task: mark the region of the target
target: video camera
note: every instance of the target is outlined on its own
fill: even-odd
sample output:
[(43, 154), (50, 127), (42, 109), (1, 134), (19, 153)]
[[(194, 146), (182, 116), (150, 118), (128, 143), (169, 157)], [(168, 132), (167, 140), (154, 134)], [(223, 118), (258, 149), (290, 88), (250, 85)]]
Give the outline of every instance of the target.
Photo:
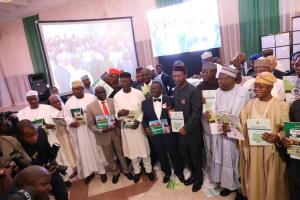
[(67, 172), (67, 166), (59, 165), (55, 160), (57, 156), (60, 146), (59, 144), (53, 144), (51, 148), (51, 153), (54, 155), (54, 159), (47, 162), (45, 166), (46, 169), (51, 173), (52, 173), (56, 172), (62, 174), (60, 175), (65, 175), (67, 174), (66, 170)]
[(12, 114), (16, 113), (17, 112), (13, 112), (9, 111), (7, 112), (1, 112), (0, 115), (0, 131), (2, 135), (12, 135), (14, 133), (14, 129), (18, 121), (18, 118)]
[(33, 189), (29, 188), (25, 188), (27, 189), (23, 189), (19, 190), (9, 197), (8, 196), (8, 200), (34, 200), (36, 199), (36, 195)]

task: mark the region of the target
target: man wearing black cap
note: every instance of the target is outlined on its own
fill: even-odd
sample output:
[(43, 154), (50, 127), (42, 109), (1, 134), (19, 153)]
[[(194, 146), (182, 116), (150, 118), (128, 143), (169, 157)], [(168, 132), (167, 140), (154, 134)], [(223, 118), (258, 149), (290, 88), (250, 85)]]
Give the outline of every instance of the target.
[(144, 128), (146, 133), (149, 138), (149, 141), (153, 146), (158, 155), (161, 167), (165, 175), (162, 183), (167, 183), (170, 179), (172, 173), (171, 169), (171, 165), (168, 156), (169, 153), (172, 162), (175, 174), (177, 175), (180, 181), (184, 183), (185, 181), (183, 174), (184, 167), (178, 146), (178, 134), (171, 132), (170, 119), (168, 113), (174, 106), (173, 100), (170, 96), (162, 95), (162, 90), (163, 84), (159, 81), (153, 80), (150, 91), (151, 93), (151, 98), (147, 98), (142, 104), (142, 109), (144, 114), (143, 123)]
[(180, 149), (186, 165), (189, 167), (193, 175), (187, 180), (186, 185), (193, 184), (192, 192), (200, 190), (203, 182), (202, 163), (202, 155), (201, 144), (203, 143), (202, 130), (201, 119), (202, 111), (202, 107), (200, 103), (200, 95), (196, 87), (190, 84), (186, 81), (187, 75), (187, 70), (183, 62), (179, 61), (175, 61), (173, 69), (173, 79), (176, 86), (173, 93), (175, 106), (175, 111), (179, 111), (183, 112), (184, 120), (184, 126), (179, 131), (179, 139)]

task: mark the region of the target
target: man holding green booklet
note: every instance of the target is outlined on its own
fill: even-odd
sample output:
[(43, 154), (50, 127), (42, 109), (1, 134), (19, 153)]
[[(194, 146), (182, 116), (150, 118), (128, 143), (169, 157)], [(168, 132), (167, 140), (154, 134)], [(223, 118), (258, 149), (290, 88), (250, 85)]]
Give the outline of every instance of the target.
[(150, 89), (151, 97), (146, 99), (142, 104), (142, 109), (144, 114), (143, 119), (143, 124), (146, 133), (149, 138), (149, 141), (153, 146), (158, 155), (158, 158), (161, 165), (162, 170), (164, 173), (163, 183), (168, 183), (172, 174), (171, 168), (171, 164), (169, 160), (168, 155), (169, 154), (173, 165), (174, 171), (180, 181), (184, 183), (185, 181), (183, 174), (184, 167), (182, 158), (180, 154), (178, 140), (178, 134), (171, 132), (171, 121), (169, 117), (169, 112), (174, 106), (173, 99), (168, 96), (162, 95), (162, 82), (157, 81), (153, 79)]
[[(286, 184), (286, 165), (280, 153), (280, 147), (281, 145), (280, 138), (284, 137), (284, 132), (283, 127), (285, 122), (289, 121), (288, 110), (288, 104), (277, 98), (272, 96), (271, 92), (276, 81), (276, 77), (270, 72), (263, 72), (257, 74), (254, 85), (254, 91), (257, 97), (248, 102), (241, 113), (241, 119), (243, 130), (245, 140), (240, 143), (240, 171), (243, 194), (250, 200), (265, 200), (288, 199)], [(250, 133), (250, 124), (246, 120), (253, 119), (257, 120), (258, 124), (262, 121), (267, 120), (270, 122), (269, 131), (262, 132), (256, 131), (256, 135), (260, 134), (261, 139), (265, 142), (259, 144), (252, 142), (253, 138)], [(261, 129), (265, 129), (263, 125)]]
[(112, 183), (115, 184), (118, 182), (120, 174), (116, 161), (114, 159), (114, 148), (116, 151), (116, 153), (121, 165), (122, 171), (129, 180), (133, 180), (132, 174), (129, 172), (126, 160), (123, 153), (122, 146), (122, 142), (120, 132), (120, 127), (114, 117), (115, 113), (113, 99), (109, 98), (106, 98), (106, 92), (103, 86), (99, 86), (95, 88), (95, 94), (98, 98), (87, 106), (87, 123), (90, 130), (94, 132), (96, 138), (97, 144), (101, 146), (105, 157), (113, 171)]

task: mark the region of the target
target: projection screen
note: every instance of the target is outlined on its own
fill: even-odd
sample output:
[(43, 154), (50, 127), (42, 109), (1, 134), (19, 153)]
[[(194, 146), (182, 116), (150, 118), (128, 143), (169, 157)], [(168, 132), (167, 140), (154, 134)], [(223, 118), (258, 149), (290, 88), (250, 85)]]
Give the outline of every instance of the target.
[(129, 72), (135, 77), (135, 69), (138, 64), (136, 53), (134, 35), (131, 16), (122, 18), (100, 19), (87, 20), (65, 21), (40, 21), (37, 25), (42, 43), (43, 49), (47, 64), (49, 77), (52, 85), (58, 87), (61, 94), (67, 94), (71, 93), (71, 84), (73, 80), (80, 80), (81, 76), (88, 75), (92, 83), (100, 78), (103, 73), (107, 72), (108, 68), (113, 67)]

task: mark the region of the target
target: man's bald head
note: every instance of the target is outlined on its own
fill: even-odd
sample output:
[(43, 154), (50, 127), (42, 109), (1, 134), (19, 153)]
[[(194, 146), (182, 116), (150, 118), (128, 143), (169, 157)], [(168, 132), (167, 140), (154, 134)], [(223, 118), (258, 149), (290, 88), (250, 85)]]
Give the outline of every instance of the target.
[(30, 120), (25, 119), (20, 121), (19, 121), (16, 126), (17, 137), (24, 142), (28, 144), (35, 144), (38, 140), (38, 134), (37, 130), (33, 124)]
[(98, 100), (103, 101), (106, 99), (106, 91), (104, 87), (100, 86), (99, 86), (95, 88), (95, 95), (97, 96)]
[(44, 168), (40, 166), (34, 165), (33, 165), (26, 168), (19, 173), (15, 178), (15, 185), (20, 189), (32, 188), (36, 194), (39, 199), (45, 199), (49, 195), (51, 188), (52, 190), (50, 183), (51, 178), (50, 177), (50, 173)]

